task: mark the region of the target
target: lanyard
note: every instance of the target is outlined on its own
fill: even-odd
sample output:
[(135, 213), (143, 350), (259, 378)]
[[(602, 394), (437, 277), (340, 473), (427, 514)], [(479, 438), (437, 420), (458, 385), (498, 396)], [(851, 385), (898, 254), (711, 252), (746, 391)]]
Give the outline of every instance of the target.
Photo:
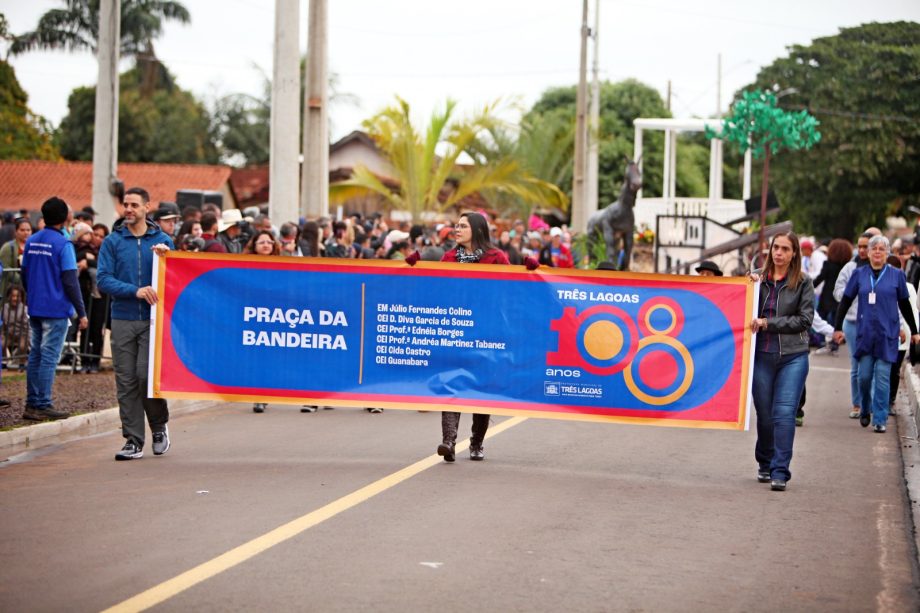
[(887, 271), (888, 265), (886, 264), (876, 279), (870, 269), (869, 277), (870, 283), (871, 293), (875, 294), (875, 288), (878, 282), (880, 282), (882, 278)]

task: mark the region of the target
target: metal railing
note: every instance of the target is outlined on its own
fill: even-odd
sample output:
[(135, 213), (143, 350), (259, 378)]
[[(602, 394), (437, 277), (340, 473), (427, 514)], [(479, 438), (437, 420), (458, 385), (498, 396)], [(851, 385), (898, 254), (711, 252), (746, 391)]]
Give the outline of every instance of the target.
[[(0, 278), (0, 313), (2, 320), (0, 327), (0, 339), (2, 346), (1, 362), (9, 370), (17, 369), (23, 372), (26, 368), (30, 349), (31, 331), (25, 290), (21, 284), (18, 268), (6, 268)], [(57, 370), (75, 372), (99, 367), (102, 361), (111, 361), (111, 355), (105, 355), (105, 337), (109, 308), (109, 297), (96, 298), (91, 294), (83, 297), (89, 323), (87, 330), (79, 331), (76, 318), (71, 320)]]

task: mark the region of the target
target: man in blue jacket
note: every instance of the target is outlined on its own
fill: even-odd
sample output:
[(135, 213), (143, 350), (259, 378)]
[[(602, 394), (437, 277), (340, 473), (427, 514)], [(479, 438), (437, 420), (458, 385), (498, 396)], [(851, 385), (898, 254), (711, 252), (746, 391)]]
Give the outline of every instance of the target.
[(123, 223), (117, 225), (101, 245), (97, 270), (97, 283), (100, 291), (112, 297), (112, 325), (111, 344), (115, 371), (116, 387), (125, 444), (115, 455), (116, 461), (142, 458), (145, 439), (145, 414), (153, 436), (153, 455), (163, 455), (170, 447), (167, 424), (169, 417), (167, 402), (162, 399), (149, 398), (147, 394), (151, 307), (157, 303), (156, 289), (152, 286), (152, 270), (154, 251), (160, 256), (173, 247), (172, 240), (155, 224), (147, 220), (149, 196), (145, 189), (135, 187), (126, 191), (123, 201), (124, 211)]
[(25, 243), (21, 268), (21, 278), (25, 288), (30, 319), (31, 343), (26, 375), (27, 393), (24, 418), (37, 421), (66, 418), (68, 413), (55, 410), (52, 404), (52, 387), (70, 319), (76, 314), (79, 318), (79, 329), (86, 329), (88, 324), (78, 280), (74, 246), (64, 235), (62, 230), (71, 209), (61, 198), (52, 197), (43, 204), (41, 209), (46, 228), (31, 236)]

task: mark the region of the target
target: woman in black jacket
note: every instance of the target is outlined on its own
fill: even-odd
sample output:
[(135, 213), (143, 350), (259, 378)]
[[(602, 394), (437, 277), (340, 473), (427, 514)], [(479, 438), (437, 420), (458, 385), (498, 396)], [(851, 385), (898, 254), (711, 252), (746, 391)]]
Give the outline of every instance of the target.
[(775, 235), (770, 245), (770, 256), (763, 271), (753, 276), (763, 281), (760, 289), (757, 316), (751, 323), (752, 332), (756, 333), (752, 393), (757, 419), (757, 440), (754, 457), (758, 463), (758, 482), (770, 482), (773, 490), (784, 491), (791, 476), (790, 468), (795, 430), (795, 416), (803, 391), (809, 367), (808, 357), (809, 351), (807, 333), (813, 321), (814, 309), (814, 291), (811, 279), (803, 271), (798, 237), (792, 232)]

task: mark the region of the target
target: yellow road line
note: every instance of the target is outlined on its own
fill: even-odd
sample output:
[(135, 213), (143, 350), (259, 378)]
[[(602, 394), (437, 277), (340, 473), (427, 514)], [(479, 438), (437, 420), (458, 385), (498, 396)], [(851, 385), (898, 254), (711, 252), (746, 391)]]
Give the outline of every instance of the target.
[[(196, 585), (248, 560), (272, 547), (290, 539), (315, 526), (391, 488), (431, 467), (440, 463), (441, 457), (432, 455), (372, 483), (233, 549), (107, 609), (103, 613), (143, 611), (167, 600)], [(526, 421), (525, 417), (513, 417), (489, 429), (486, 439)], [(469, 445), (468, 439), (457, 445), (457, 452), (465, 450)]]

